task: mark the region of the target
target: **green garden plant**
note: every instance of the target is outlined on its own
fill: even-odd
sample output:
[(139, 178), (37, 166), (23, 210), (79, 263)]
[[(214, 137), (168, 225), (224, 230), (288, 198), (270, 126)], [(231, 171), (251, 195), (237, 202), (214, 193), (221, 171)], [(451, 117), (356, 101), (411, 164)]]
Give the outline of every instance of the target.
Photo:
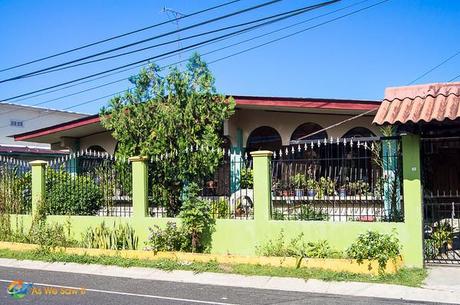
[(186, 199), (183, 203), (179, 216), (182, 221), (182, 228), (187, 235), (190, 242), (190, 252), (202, 252), (206, 250), (209, 245), (210, 240), (213, 228), (214, 228), (214, 222), (208, 202), (198, 199), (197, 195), (198, 191), (197, 185), (192, 183), (188, 188), (188, 192)]
[(225, 198), (221, 198), (216, 201), (212, 201), (211, 204), (211, 213), (213, 218), (218, 219), (225, 219), (229, 218), (230, 214), (230, 207), (228, 202)]
[(149, 228), (150, 233), (149, 234), (148, 239), (145, 250), (150, 250), (155, 252), (162, 251), (186, 251), (190, 243), (186, 234), (183, 229), (174, 222), (168, 222), (165, 228), (163, 229), (156, 225), (155, 224), (153, 228)]
[(304, 234), (301, 233), (287, 242), (286, 238), (282, 229), (279, 234), (275, 239), (271, 239), (261, 245), (256, 247), (256, 251), (257, 255), (283, 257), (294, 257), (298, 259), (298, 266), (299, 268), (303, 258), (341, 258), (343, 255), (338, 251), (332, 249), (327, 241), (325, 240), (306, 242), (304, 240)]
[(129, 224), (113, 223), (112, 227), (107, 227), (104, 221), (99, 226), (88, 228), (85, 233), (82, 234), (81, 246), (87, 248), (107, 249), (118, 250), (136, 250), (138, 247), (138, 238), (133, 228)]
[(448, 247), (452, 244), (453, 240), (453, 229), (451, 225), (447, 222), (443, 221), (445, 222), (440, 222), (433, 228), (433, 232), (431, 235), (431, 240), (433, 240), (433, 245), (436, 249), (438, 253), (445, 253), (448, 249)]
[(379, 266), (380, 272), (383, 272), (389, 260), (396, 260), (400, 255), (401, 246), (399, 241), (394, 232), (391, 234), (386, 234), (375, 231), (368, 231), (359, 235), (357, 239), (346, 251), (347, 255), (351, 258), (356, 259), (360, 264), (365, 260), (377, 260)]
[(46, 178), (45, 213), (49, 215), (96, 215), (103, 205), (103, 193), (102, 188), (97, 185), (89, 176), (74, 174), (64, 171), (63, 169), (55, 171), (54, 169), (48, 168), (46, 174)]
[(253, 188), (253, 172), (251, 168), (243, 167), (241, 170), (241, 175), (240, 186), (242, 189), (246, 189), (246, 188), (250, 189)]

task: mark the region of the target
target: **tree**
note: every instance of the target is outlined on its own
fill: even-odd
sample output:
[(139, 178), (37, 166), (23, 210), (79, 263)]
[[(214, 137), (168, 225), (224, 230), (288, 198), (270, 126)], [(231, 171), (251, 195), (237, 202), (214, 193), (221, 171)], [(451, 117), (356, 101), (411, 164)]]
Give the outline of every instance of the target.
[[(171, 68), (164, 77), (160, 68), (152, 64), (130, 79), (134, 88), (110, 100), (108, 107), (101, 110), (101, 121), (105, 128), (112, 130), (112, 134), (118, 142), (117, 158), (127, 158), (133, 156), (145, 156), (152, 159), (149, 171), (150, 175), (150, 187), (154, 190), (155, 198), (168, 207), (168, 214), (175, 215), (180, 210), (181, 195), (186, 185), (192, 182), (200, 183), (216, 169), (222, 156), (219, 149), (222, 144), (222, 135), (223, 122), (234, 113), (234, 100), (217, 93), (214, 83), (214, 77), (199, 55), (194, 54), (189, 60), (185, 70), (181, 71), (177, 68)], [(159, 156), (168, 154), (168, 158), (159, 160)], [(195, 151), (190, 152), (192, 146)]]

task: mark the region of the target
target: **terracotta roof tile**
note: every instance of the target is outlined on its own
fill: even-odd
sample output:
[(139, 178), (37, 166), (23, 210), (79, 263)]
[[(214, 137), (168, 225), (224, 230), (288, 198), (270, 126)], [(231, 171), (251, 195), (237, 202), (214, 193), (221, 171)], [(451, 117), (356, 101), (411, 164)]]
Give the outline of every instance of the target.
[(413, 122), (415, 123), (420, 121), (429, 122), (434, 120), (438, 121), (442, 121), (446, 119), (454, 120), (460, 117), (460, 82), (455, 83), (441, 83), (402, 87), (387, 88), (385, 92), (385, 98), (378, 110), (373, 122), (378, 125), (389, 124)]

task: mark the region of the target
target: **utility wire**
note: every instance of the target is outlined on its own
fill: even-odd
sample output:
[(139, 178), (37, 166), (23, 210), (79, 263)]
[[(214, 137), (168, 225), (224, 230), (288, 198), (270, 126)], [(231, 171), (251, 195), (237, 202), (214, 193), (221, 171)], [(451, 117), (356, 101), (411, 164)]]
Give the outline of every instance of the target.
[[(380, 2), (349, 13), (330, 20), (327, 22), (320, 23), (324, 25), (335, 20), (337, 20), (347, 16), (353, 15), (355, 13), (360, 12), (364, 10), (369, 9), (377, 5), (390, 1), (391, 0), (385, 0)], [(87, 104), (109, 97), (125, 92), (127, 90), (124, 90), (114, 93), (98, 98), (94, 99), (65, 108), (63, 110), (68, 110), (79, 106)], [(375, 108), (351, 118), (346, 121), (349, 121), (367, 114), (378, 109), (378, 107)], [(228, 58), (232, 56), (226, 56), (219, 59), (210, 62), (207, 64), (211, 64), (220, 61)], [(343, 8), (338, 10), (342, 10), (371, 0), (365, 0), (358, 3)], [(235, 54), (240, 54), (246, 51), (251, 50), (255, 48), (251, 48), (244, 50)], [(174, 65), (187, 60), (183, 60), (166, 66), (165, 67)], [(317, 132), (319, 132), (332, 128), (333, 127), (328, 127)], [(296, 24), (307, 22), (309, 20), (305, 20)], [(281, 39), (277, 39), (270, 41), (273, 42), (278, 41)], [(290, 34), (282, 37), (289, 37), (293, 35)], [(284, 28), (293, 27), (295, 25), (289, 26)], [(297, 34), (304, 31), (297, 31)], [(320, 18), (318, 17), (311, 18), (311, 19)], [(306, 137), (313, 136), (311, 135), (307, 135)], [(272, 32), (280, 31), (280, 29)], [(265, 43), (262, 45), (266, 45), (269, 43)], [(309, 27), (314, 28), (318, 26)], [(330, 12), (329, 15), (334, 12)], [(218, 51), (215, 50), (211, 52)], [(130, 90), (131, 88), (126, 89)]]
[[(408, 84), (408, 85), (412, 85), (413, 84), (417, 81), (440, 67), (454, 58), (460, 54), (460, 50), (454, 54), (444, 60), (435, 66), (428, 70), (424, 73), (409, 83)], [(449, 81), (449, 82), (459, 77), (460, 77), (460, 75), (455, 78)]]
[[(97, 76), (112, 72), (121, 69), (142, 63), (143, 63), (171, 54), (173, 54), (199, 46), (228, 37), (238, 33), (242, 33), (248, 30), (250, 28), (248, 28), (226, 34), (193, 44), (176, 50), (171, 51), (158, 55), (127, 64), (114, 68), (93, 74), (76, 79), (44, 88), (22, 94), (11, 97), (3, 100), (3, 101), (7, 101), (11, 100), (25, 96), (41, 92), (70, 84), (76, 82)], [(268, 21), (269, 23), (273, 23), (273, 21)], [(259, 27), (259, 25), (256, 26)]]
[(213, 18), (197, 23), (191, 25), (183, 28), (171, 31), (144, 39), (131, 43), (107, 50), (83, 57), (45, 68), (17, 76), (1, 80), (0, 79), (0, 83), (8, 82), (14, 80), (20, 79), (26, 76), (53, 69), (59, 67), (78, 62), (95, 57), (113, 52), (147, 42), (153, 40), (171, 35), (187, 30), (226, 19), (235, 16), (245, 13), (267, 6), (274, 4), (283, 0), (270, 0), (270, 1), (243, 9), (227, 14), (223, 15)]
[[(202, 54), (200, 54), (204, 56), (210, 54), (235, 46), (257, 39), (294, 27), (325, 16), (330, 15), (335, 13), (361, 4), (371, 0), (363, 0), (336, 10), (313, 17), (275, 30), (240, 41)], [(126, 69), (122, 70), (99, 77), (91, 80), (87, 80), (76, 84), (72, 84), (65, 87), (56, 89), (43, 93), (41, 93), (27, 97), (25, 97), (16, 100), (16, 102), (31, 99), (40, 96), (45, 95), (66, 89), (96, 80), (108, 77), (117, 74), (140, 67), (145, 66), (142, 64)], [(36, 106), (48, 103), (65, 97), (72, 96), (86, 92), (129, 79), (129, 77), (125, 77), (123, 78), (93, 87), (88, 88), (68, 95), (61, 96), (57, 98), (36, 104), (32, 106)], [(175, 55), (171, 55), (161, 59), (172, 57)], [(193, 48), (198, 49), (199, 47)], [(211, 44), (216, 42), (212, 42)]]
[[(6, 68), (1, 69), (0, 72), (2, 72), (14, 69), (28, 65), (46, 60), (52, 58), (67, 54), (87, 48), (120, 38), (151, 29), (157, 27), (170, 23), (169, 19), (168, 21), (162, 22), (132, 31), (111, 37), (91, 43), (65, 51), (57, 53), (44, 57), (13, 66)], [(237, 2), (242, 0), (234, 0), (225, 3), (188, 14), (182, 16), (176, 19), (177, 20), (188, 18), (197, 15), (220, 8), (230, 5)]]
[[(128, 55), (158, 47), (180, 42), (191, 39), (215, 33), (248, 25), (275, 18), (284, 16), (288, 18), (301, 14), (304, 12), (318, 8), (327, 5), (340, 1), (341, 0), (335, 0), (330, 2), (314, 5), (308, 6), (293, 10), (261, 18), (254, 20), (233, 25), (192, 35), (190, 36), (180, 38), (141, 48), (134, 50), (105, 57), (83, 62), (78, 63), (57, 68), (33, 74), (23, 77), (24, 78), (40, 75), (63, 70), (106, 60)], [(274, 20), (275, 22), (280, 21), (287, 18), (279, 18)], [(264, 26), (269, 23), (264, 23), (258, 26)]]

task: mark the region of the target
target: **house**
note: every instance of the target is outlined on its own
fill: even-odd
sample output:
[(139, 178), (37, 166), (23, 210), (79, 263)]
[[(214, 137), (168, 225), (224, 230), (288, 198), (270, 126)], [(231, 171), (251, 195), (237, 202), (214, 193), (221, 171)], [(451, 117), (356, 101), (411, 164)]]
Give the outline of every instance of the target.
[(14, 134), (26, 132), (85, 117), (85, 114), (44, 108), (0, 102), (0, 122), (2, 122), (0, 128), (0, 156), (7, 156), (22, 160), (45, 159), (53, 158), (62, 154), (62, 151), (54, 151), (50, 150), (50, 144), (46, 143), (29, 141), (25, 142), (21, 141), (16, 141), (10, 136)]
[[(430, 262), (448, 264), (460, 264), (460, 82), (454, 83), (438, 83), (401, 87), (387, 88), (385, 92), (385, 98), (380, 107), (373, 122), (378, 125), (394, 125), (400, 134), (412, 134), (417, 136), (416, 150), (402, 153), (409, 154), (420, 164), (424, 231), (425, 253), (425, 261)], [(411, 172), (418, 173), (418, 167), (411, 167)], [(440, 238), (443, 233), (446, 237)]]
[[(381, 101), (369, 100), (329, 99), (247, 96), (234, 96), (236, 107), (235, 113), (224, 125), (224, 134), (227, 140), (226, 145), (235, 149), (240, 149), (244, 148), (246, 152), (263, 149), (276, 150), (287, 145), (292, 141), (331, 125), (340, 122), (363, 112), (369, 112), (368, 114), (317, 134), (313, 138), (328, 138), (380, 135), (379, 127), (372, 125), (373, 114), (371, 110), (377, 110)], [(67, 122), (14, 135), (14, 140), (21, 142), (34, 142), (49, 145), (55, 150), (69, 149), (70, 151), (91, 150), (114, 154), (117, 146), (116, 140), (112, 137), (110, 132), (101, 125), (99, 115), (94, 115)]]

